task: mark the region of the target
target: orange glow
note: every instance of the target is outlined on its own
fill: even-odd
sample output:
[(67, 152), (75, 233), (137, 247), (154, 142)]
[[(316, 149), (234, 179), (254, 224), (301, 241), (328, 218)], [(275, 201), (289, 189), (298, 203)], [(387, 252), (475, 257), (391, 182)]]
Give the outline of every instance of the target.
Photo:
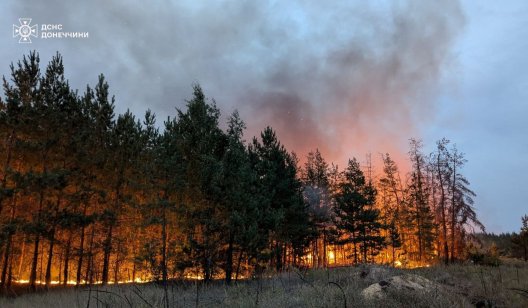
[[(19, 280), (14, 280), (15, 283), (20, 284), (29, 284), (29, 280), (21, 279)], [(44, 281), (37, 280), (35, 283), (38, 285), (44, 285), (47, 283)], [(63, 283), (64, 282), (56, 281), (51, 281), (50, 284), (53, 285), (58, 285)], [(67, 285), (76, 285), (77, 283), (76, 281), (70, 280), (68, 282), (67, 280)], [(83, 280), (81, 283), (85, 283)]]
[(336, 263), (335, 262), (335, 255), (333, 251), (329, 251), (328, 254), (328, 260), (330, 264)]
[[(134, 279), (136, 280), (126, 280), (118, 281), (118, 284), (129, 283), (147, 283), (153, 281), (151, 280), (145, 280), (138, 278)], [(14, 280), (15, 283), (20, 284), (30, 284), (29, 280), (23, 279), (19, 279), (21, 280)], [(59, 285), (63, 284), (63, 282), (54, 280), (50, 282), (50, 285)], [(37, 280), (36, 279), (35, 284), (40, 285), (45, 285), (46, 283), (45, 281)], [(77, 285), (77, 282), (73, 280), (69, 280), (68, 282), (67, 280), (67, 285)], [(80, 283), (81, 285), (87, 283), (87, 281), (81, 279)], [(93, 283), (96, 284), (102, 284), (102, 281), (97, 281)], [(113, 281), (109, 281), (108, 284), (115, 284), (115, 282)]]

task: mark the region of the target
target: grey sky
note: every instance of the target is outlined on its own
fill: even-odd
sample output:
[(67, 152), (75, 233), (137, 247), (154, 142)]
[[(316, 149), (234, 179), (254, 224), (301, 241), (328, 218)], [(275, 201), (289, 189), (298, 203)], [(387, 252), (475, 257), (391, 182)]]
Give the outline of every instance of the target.
[[(490, 231), (513, 231), (518, 229), (521, 215), (527, 213), (525, 184), (528, 179), (526, 123), (523, 119), (528, 113), (527, 36), (528, 6), (523, 1), (482, 5), (443, 1), (371, 1), (336, 1), (331, 5), (318, 1), (160, 1), (148, 5), (143, 1), (54, 1), (7, 0), (0, 3), (0, 74), (8, 74), (8, 64), (35, 48), (45, 63), (57, 50), (63, 55), (67, 76), (74, 87), (82, 91), (87, 83), (94, 84), (99, 73), (104, 73), (116, 98), (117, 111), (122, 112), (129, 108), (140, 117), (148, 107), (157, 113), (159, 121), (174, 113), (174, 107), (182, 108), (190, 95), (192, 82), (200, 82), (208, 97), (214, 97), (225, 115), (238, 108), (248, 125), (247, 139), (256, 134), (267, 125), (273, 126), (286, 146), (304, 156), (308, 150), (319, 147), (325, 156), (341, 164), (350, 156), (364, 157), (365, 152), (390, 152), (404, 165), (408, 137), (422, 137), (425, 143), (433, 145), (436, 139), (445, 136), (455, 142), (468, 158), (466, 173), (478, 195), (476, 202), (479, 215)], [(12, 36), (12, 26), (20, 17), (32, 17), (34, 24), (62, 24), (65, 31), (90, 32), (90, 39), (34, 39), (32, 44), (20, 44)]]
[(431, 140), (447, 135), (465, 152), (469, 162), (466, 168), (466, 173), (478, 195), (476, 202), (479, 209), (479, 214), (489, 230), (497, 232), (517, 231), (520, 227), (520, 217), (528, 212), (528, 154), (528, 120), (528, 26), (528, 2), (524, 1), (497, 2), (493, 1), (465, 1), (462, 6), (467, 20), (465, 31), (453, 49), (457, 59), (456, 68), (451, 71), (453, 78), (451, 83), (443, 86), (443, 95), (438, 95), (435, 107), (439, 114), (431, 124), (421, 126), (424, 139)]

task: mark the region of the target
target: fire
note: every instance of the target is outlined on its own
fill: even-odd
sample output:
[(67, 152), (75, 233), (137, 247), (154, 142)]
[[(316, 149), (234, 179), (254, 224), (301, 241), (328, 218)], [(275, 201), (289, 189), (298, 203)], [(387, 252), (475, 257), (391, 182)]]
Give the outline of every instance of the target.
[(200, 274), (188, 274), (184, 276), (186, 278), (184, 279), (195, 280), (203, 280), (204, 278), (204, 276)]
[(329, 251), (328, 254), (328, 260), (330, 264), (336, 263), (335, 262), (335, 255), (333, 251)]
[[(21, 279), (19, 280), (15, 280), (14, 282), (18, 284), (29, 284), (30, 281), (29, 280)], [(50, 284), (53, 285), (58, 285), (64, 283), (60, 281), (50, 281)], [(37, 280), (36, 279), (35, 284), (41, 285), (45, 285), (46, 283), (45, 281)], [(69, 280), (68, 282), (67, 280), (67, 285), (76, 285), (77, 283), (77, 282), (73, 280)], [(83, 280), (81, 283), (85, 283)]]
[(138, 278), (136, 278), (133, 280), (119, 281), (119, 283), (147, 283), (152, 281), (150, 280), (149, 280)]
[[(153, 281), (151, 280), (147, 280), (139, 278), (135, 278), (134, 280), (122, 280), (117, 282), (117, 284), (130, 283), (147, 283)], [(28, 284), (31, 282), (28, 280), (24, 279), (20, 279), (18, 280), (14, 280), (15, 283), (20, 284)], [(55, 281), (50, 281), (50, 285), (59, 285), (63, 284), (63, 282), (53, 280)], [(77, 285), (77, 282), (74, 280), (68, 280), (66, 284), (69, 285)], [(37, 280), (36, 279), (35, 284), (40, 285), (45, 285), (46, 283), (45, 281)], [(87, 281), (81, 279), (80, 284), (82, 285), (87, 283)], [(95, 281), (94, 284), (102, 284), (102, 281)], [(115, 284), (115, 282), (113, 281), (109, 281), (108, 284)]]

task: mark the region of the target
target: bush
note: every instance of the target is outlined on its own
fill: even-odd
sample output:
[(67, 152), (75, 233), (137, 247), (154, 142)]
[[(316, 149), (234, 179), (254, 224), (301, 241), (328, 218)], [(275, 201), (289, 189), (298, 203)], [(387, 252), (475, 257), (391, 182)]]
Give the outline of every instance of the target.
[(476, 251), (478, 252), (470, 252), (468, 256), (469, 260), (474, 264), (478, 265), (491, 266), (497, 266), (501, 265), (501, 261), (498, 256), (493, 254), (489, 252), (480, 252)]

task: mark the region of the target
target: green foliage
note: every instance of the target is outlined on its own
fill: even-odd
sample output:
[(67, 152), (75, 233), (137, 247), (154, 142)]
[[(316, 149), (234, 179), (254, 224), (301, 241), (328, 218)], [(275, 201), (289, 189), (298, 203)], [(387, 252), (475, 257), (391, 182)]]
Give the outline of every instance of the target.
[(360, 168), (359, 162), (355, 158), (348, 161), (348, 165), (342, 174), (343, 178), (335, 195), (335, 223), (339, 231), (345, 233), (340, 237), (339, 242), (344, 243), (352, 243), (354, 246), (354, 262), (359, 263), (359, 252), (361, 251), (363, 262), (368, 262), (367, 252), (371, 255), (376, 255), (380, 249), (384, 247), (384, 238), (379, 234), (382, 227), (380, 220), (380, 212), (372, 206), (374, 205), (377, 192), (370, 181), (367, 182), (363, 173)]
[(301, 256), (313, 235), (311, 221), (308, 216), (308, 208), (302, 197), (302, 183), (297, 177), (298, 172), (296, 157), (292, 154), (288, 153), (278, 140), (275, 132), (268, 126), (261, 134), (261, 142), (254, 138), (252, 144), (249, 149), (251, 162), (259, 180), (257, 184), (261, 202), (260, 209), (263, 218), (259, 228), (263, 228), (262, 232), (269, 234), (271, 240), (274, 244), (275, 266), (279, 271), (283, 266), (283, 250), (289, 246), (294, 250), (295, 258)]
[(524, 215), (522, 218), (522, 226), (519, 234), (514, 234), (512, 238), (512, 242), (514, 246), (514, 253), (515, 255), (524, 259), (524, 261), (528, 261), (528, 215)]
[(468, 259), (473, 262), (472, 263), (477, 265), (492, 266), (497, 266), (501, 265), (501, 261), (498, 256), (493, 253), (489, 252), (473, 252), (468, 254)]

